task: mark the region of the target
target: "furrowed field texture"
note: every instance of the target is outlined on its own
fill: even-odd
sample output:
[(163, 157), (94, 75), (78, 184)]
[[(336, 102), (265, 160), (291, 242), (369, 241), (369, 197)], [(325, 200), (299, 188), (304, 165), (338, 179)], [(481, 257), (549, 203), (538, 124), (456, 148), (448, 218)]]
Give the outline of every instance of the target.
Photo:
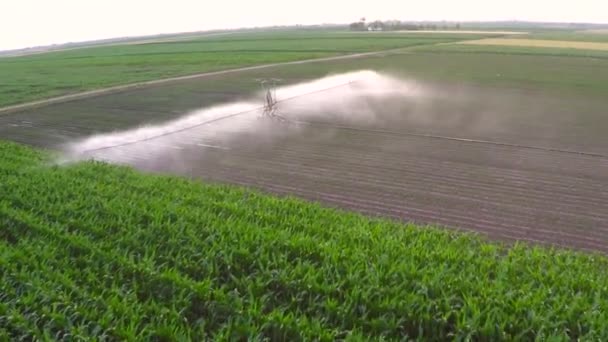
[(51, 166), (48, 154), (12, 143), (0, 143), (0, 225), (0, 339), (81, 340), (232, 340), (236, 339), (301, 340), (333, 340), (476, 339), (487, 340), (572, 339), (603, 340), (607, 338), (608, 293), (605, 257), (522, 245), (507, 247), (483, 241), (474, 236), (428, 227), (418, 227), (332, 210), (291, 198), (278, 198), (239, 188), (207, 184), (171, 177), (143, 175), (131, 169), (90, 162), (64, 167)]

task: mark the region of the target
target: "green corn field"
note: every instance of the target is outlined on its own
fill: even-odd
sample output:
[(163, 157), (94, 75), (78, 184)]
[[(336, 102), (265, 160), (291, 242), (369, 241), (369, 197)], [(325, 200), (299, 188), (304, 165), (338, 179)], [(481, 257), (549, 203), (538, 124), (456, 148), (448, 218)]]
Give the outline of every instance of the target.
[(196, 182), (175, 177), (141, 174), (131, 169), (93, 162), (54, 167), (51, 154), (12, 143), (0, 143), (0, 340), (231, 340), (235, 339), (286, 340), (453, 339), (508, 340), (550, 339), (567, 340), (576, 339), (605, 340), (608, 336), (608, 263), (606, 257), (564, 250), (485, 242), (481, 237), (434, 228), (409, 225), (343, 212), (290, 198), (280, 198), (236, 187)]

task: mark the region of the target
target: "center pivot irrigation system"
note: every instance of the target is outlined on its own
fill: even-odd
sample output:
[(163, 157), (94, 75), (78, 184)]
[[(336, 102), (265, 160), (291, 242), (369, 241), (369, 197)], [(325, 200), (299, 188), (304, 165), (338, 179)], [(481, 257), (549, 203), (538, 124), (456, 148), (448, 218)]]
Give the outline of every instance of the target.
[(278, 102), (276, 93), (277, 83), (282, 81), (279, 79), (273, 78), (271, 79), (257, 79), (262, 89), (264, 95), (264, 99), (263, 116), (264, 117), (283, 122), (288, 120), (282, 116), (278, 114)]
[(255, 112), (261, 110), (263, 114), (261, 118), (269, 118), (281, 122), (293, 122), (278, 114), (278, 104), (314, 94), (330, 91), (334, 89), (352, 85), (359, 81), (353, 81), (306, 93), (297, 95), (279, 100), (277, 99), (276, 90), (276, 85), (281, 79), (271, 79), (257, 79), (261, 86), (264, 93), (264, 102), (263, 106), (212, 119), (187, 127), (140, 139), (125, 142), (118, 144), (99, 147), (85, 150), (80, 152), (82, 154), (88, 154), (96, 152), (140, 143), (175, 134), (206, 125), (231, 118)]
[(554, 152), (575, 154), (606, 159), (607, 155), (595, 153), (546, 147), (515, 144), (491, 141), (442, 136), (421, 133), (407, 132), (394, 132), (387, 130), (382, 130), (366, 128), (345, 126), (340, 125), (322, 124), (296, 120), (290, 120), (279, 114), (279, 104), (299, 98), (315, 94), (328, 92), (334, 89), (349, 86), (360, 82), (360, 80), (356, 80), (313, 91), (281, 99), (278, 99), (276, 93), (276, 84), (282, 80), (272, 78), (270, 79), (256, 79), (260, 84), (263, 91), (263, 106), (231, 114), (201, 122), (187, 127), (140, 139), (124, 142), (119, 144), (111, 145), (85, 150), (80, 152), (82, 154), (88, 154), (96, 152), (140, 143), (175, 134), (231, 118), (257, 112), (262, 111), (261, 119), (269, 119), (284, 123), (307, 124), (305, 125), (330, 127), (338, 129), (346, 129), (350, 130), (379, 132), (428, 138), (472, 143), (487, 144), (510, 147), (523, 148)]

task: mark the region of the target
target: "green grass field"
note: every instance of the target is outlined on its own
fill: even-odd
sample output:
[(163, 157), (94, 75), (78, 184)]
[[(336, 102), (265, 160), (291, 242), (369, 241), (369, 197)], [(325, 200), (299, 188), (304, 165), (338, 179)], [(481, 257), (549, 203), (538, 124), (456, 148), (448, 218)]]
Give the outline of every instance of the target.
[(85, 48), (25, 56), (0, 58), (0, 107), (8, 105), (104, 87), (198, 73), (250, 66), (365, 52), (448, 42), (479, 37), (467, 35), (440, 35), (426, 36), (402, 34), (383, 34), (379, 35), (321, 32), (279, 32), (272, 33), (255, 33), (195, 38), (187, 40), (140, 44), (106, 46)]
[[(359, 34), (344, 32), (279, 31), (270, 33), (258, 32), (206, 37), (192, 37), (186, 40), (166, 42), (93, 47), (18, 57), (0, 58), (0, 107), (93, 89), (197, 73), (230, 69), (249, 66), (364, 52), (410, 47), (405, 54), (389, 59), (371, 59), (311, 65), (307, 69), (316, 75), (347, 68), (351, 69), (358, 64), (435, 80), (456, 81), (466, 80), (476, 82), (497, 84), (508, 82), (508, 78), (492, 79), (497, 73), (506, 74), (513, 72), (521, 74), (512, 84), (537, 81), (536, 75), (549, 70), (548, 74), (540, 76), (540, 80), (550, 78), (548, 89), (561, 82), (564, 89), (570, 88), (572, 78), (587, 78), (589, 67), (593, 69), (591, 81), (598, 79), (602, 84), (606, 68), (601, 65), (608, 55), (604, 52), (566, 49), (487, 46), (466, 46), (444, 43), (483, 38), (483, 35), (454, 34), (419, 34), (383, 33)], [(531, 57), (511, 63), (515, 55)], [(542, 64), (545, 57), (556, 58), (549, 63)], [(603, 93), (605, 89), (603, 85), (593, 86)], [(580, 62), (570, 57), (585, 57)], [(585, 58), (595, 59), (592, 65)], [(554, 37), (567, 39), (555, 33)], [(337, 68), (328, 70), (327, 65)], [(256, 88), (254, 83), (247, 88)], [(488, 72), (496, 68), (499, 72)], [(561, 68), (556, 74), (554, 68)], [(549, 39), (545, 35), (539, 37)]]
[[(373, 70), (402, 78), (406, 80), (438, 88), (441, 95), (443, 86), (493, 90), (499, 98), (499, 93), (532, 92), (537, 93), (537, 102), (529, 103), (534, 113), (541, 105), (551, 109), (544, 120), (558, 128), (552, 134), (575, 136), (574, 130), (569, 129), (570, 125), (583, 126), (585, 130), (581, 138), (572, 137), (573, 141), (583, 141), (590, 137), (604, 136), (606, 85), (608, 81), (608, 59), (573, 57), (551, 49), (551, 55), (543, 55), (528, 47), (529, 53), (514, 53), (512, 48), (501, 52), (491, 47), (454, 44), (437, 46), (424, 46), (408, 49), (404, 52), (360, 58), (281, 66), (178, 82), (134, 90), (108, 96), (102, 96), (35, 109), (18, 114), (21, 119), (52, 127), (70, 126), (71, 121), (83, 128), (74, 130), (70, 138), (82, 138), (82, 135), (119, 130), (144, 124), (165, 122), (192, 110), (252, 97), (260, 88), (258, 78), (281, 78), (281, 85), (295, 84), (337, 73), (361, 70)], [(11, 124), (17, 123), (15, 116), (3, 115), (0, 119), (0, 135), (6, 138), (41, 146), (52, 146), (56, 143), (64, 143), (67, 139), (55, 133), (41, 134), (41, 130), (11, 128)], [(521, 117), (522, 125), (530, 114), (524, 106), (498, 100), (494, 105), (498, 111), (505, 110), (505, 115)], [(552, 98), (560, 98), (558, 106)]]
[[(106, 87), (184, 75), (258, 65), (373, 51), (410, 47), (419, 52), (524, 55), (537, 55), (558, 57), (582, 57), (604, 59), (608, 56), (606, 52), (563, 49), (445, 45), (445, 43), (484, 38), (484, 35), (456, 34), (361, 33), (321, 31), (288, 31), (235, 33), (226, 35), (191, 37), (179, 40), (90, 47), (25, 56), (0, 58), (0, 107), (57, 96)], [(556, 30), (515, 37), (522, 38), (592, 41), (603, 42), (608, 35), (584, 33), (561, 30)], [(415, 72), (418, 65), (411, 65)], [(437, 65), (427, 64), (437, 69)]]
[(576, 339), (603, 340), (607, 338), (608, 288), (607, 259), (600, 256), (521, 245), (510, 247), (486, 242), (474, 236), (432, 228), (415, 227), (324, 208), (318, 205), (288, 198), (277, 198), (238, 188), (200, 183), (178, 178), (140, 174), (130, 169), (91, 162), (64, 167), (48, 166), (49, 154), (10, 143), (1, 143), (0, 229), (0, 340), (53, 339), (182, 340), (264, 338), (272, 340), (339, 339), (359, 340), (420, 338), (429, 340), (458, 339), (507, 340), (550, 339), (565, 340)]

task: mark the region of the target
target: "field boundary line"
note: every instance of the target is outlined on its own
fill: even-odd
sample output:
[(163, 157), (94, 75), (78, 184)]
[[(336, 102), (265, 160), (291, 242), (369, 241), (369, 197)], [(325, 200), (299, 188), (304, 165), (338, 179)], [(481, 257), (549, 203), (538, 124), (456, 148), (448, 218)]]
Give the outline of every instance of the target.
[(256, 65), (232, 69), (227, 69), (187, 75), (172, 77), (108, 87), (55, 97), (7, 106), (0, 108), (0, 115), (12, 113), (28, 109), (36, 108), (58, 103), (68, 102), (93, 97), (153, 86), (188, 80), (242, 72), (254, 70), (258, 70), (275, 67), (293, 65), (357, 58), (393, 53), (402, 51), (420, 45), (411, 46), (393, 49), (342, 55), (285, 62)]

